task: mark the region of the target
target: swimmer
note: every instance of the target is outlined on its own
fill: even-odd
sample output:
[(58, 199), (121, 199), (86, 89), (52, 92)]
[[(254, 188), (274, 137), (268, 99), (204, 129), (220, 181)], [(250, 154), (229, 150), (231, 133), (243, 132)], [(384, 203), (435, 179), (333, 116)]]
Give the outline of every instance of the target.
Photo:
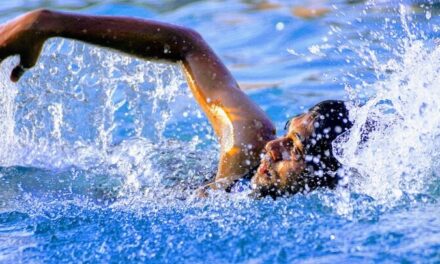
[(292, 118), (287, 122), (285, 135), (277, 139), (275, 128), (268, 117), (239, 87), (235, 79), (219, 58), (198, 33), (188, 28), (153, 21), (123, 17), (82, 15), (46, 10), (34, 10), (0, 26), (0, 61), (12, 55), (20, 55), (20, 63), (12, 70), (10, 78), (15, 82), (29, 69), (35, 65), (45, 41), (53, 37), (68, 38), (119, 51), (142, 59), (167, 61), (181, 65), (194, 97), (206, 115), (216, 134), (221, 145), (221, 150), (217, 173), (213, 182), (200, 188), (200, 194), (204, 195), (207, 188), (229, 190), (239, 179), (250, 178), (255, 198), (269, 195), (273, 197), (310, 191), (318, 187), (334, 188), (339, 180), (338, 171), (341, 165), (332, 154), (332, 141), (351, 127), (351, 123), (348, 118), (348, 110), (342, 101), (324, 101), (313, 107), (307, 112)]

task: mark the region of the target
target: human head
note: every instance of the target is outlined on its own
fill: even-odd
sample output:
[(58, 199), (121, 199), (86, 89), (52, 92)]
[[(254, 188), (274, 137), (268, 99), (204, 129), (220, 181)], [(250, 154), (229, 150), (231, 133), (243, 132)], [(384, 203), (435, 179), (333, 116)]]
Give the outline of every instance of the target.
[(269, 195), (273, 197), (312, 190), (320, 186), (335, 187), (338, 181), (337, 170), (341, 165), (334, 156), (332, 150), (332, 142), (340, 135), (353, 126), (348, 117), (348, 111), (343, 101), (328, 100), (320, 103), (311, 108), (305, 113), (297, 116), (288, 121), (286, 125), (287, 132), (285, 136), (271, 141), (266, 144), (265, 152), (260, 165), (256, 173), (252, 179), (252, 185), (254, 189), (254, 194), (259, 197)]

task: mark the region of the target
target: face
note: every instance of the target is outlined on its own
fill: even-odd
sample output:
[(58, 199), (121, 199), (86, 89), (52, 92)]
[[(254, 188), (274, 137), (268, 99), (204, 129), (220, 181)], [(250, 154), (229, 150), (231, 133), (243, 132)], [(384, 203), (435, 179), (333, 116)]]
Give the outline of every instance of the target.
[(305, 168), (305, 164), (303, 144), (303, 140), (310, 136), (313, 132), (314, 115), (311, 113), (307, 113), (292, 119), (288, 127), (286, 135), (280, 138), (271, 141), (266, 144), (263, 157), (259, 167), (256, 173), (252, 179), (252, 187), (256, 191), (258, 196), (264, 196), (268, 194), (273, 196), (280, 195), (291, 192), (295, 192), (295, 186)]

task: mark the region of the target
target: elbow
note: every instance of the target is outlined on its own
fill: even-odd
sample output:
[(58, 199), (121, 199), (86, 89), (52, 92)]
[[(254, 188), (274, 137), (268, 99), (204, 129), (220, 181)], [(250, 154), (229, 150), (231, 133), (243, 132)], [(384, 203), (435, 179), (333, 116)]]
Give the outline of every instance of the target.
[(182, 33), (181, 40), (182, 38), (181, 48), (183, 52), (183, 56), (186, 57), (187, 55), (197, 53), (206, 50), (207, 44), (200, 33), (193, 29), (187, 28), (182, 28), (184, 29), (180, 32)]
[(50, 9), (42, 8), (31, 11), (27, 14), (29, 15), (27, 16), (35, 18), (37, 20), (39, 19), (48, 17), (52, 15), (54, 13)]
[(202, 42), (203, 40), (203, 38), (201, 34), (197, 31), (193, 29), (189, 28), (187, 28), (186, 31), (186, 35), (194, 42)]
[(50, 22), (53, 13), (54, 12), (48, 9), (37, 9), (35, 10), (30, 12), (24, 15), (23, 20), (22, 20), (24, 24), (26, 29), (32, 30), (39, 31), (43, 28), (48, 28), (48, 24), (52, 22)]
[(19, 33), (18, 32), (26, 34), (33, 34), (33, 36), (37, 36), (41, 31), (43, 23), (43, 27), (45, 23), (41, 21), (46, 21), (47, 20), (43, 18), (46, 17), (49, 11), (45, 9), (36, 9), (38, 10), (31, 11), (24, 14), (24, 15), (17, 18), (16, 21), (14, 30), (16, 31), (15, 34)]
[(52, 11), (50, 9), (44, 8), (41, 8), (37, 9), (31, 12), (42, 15), (51, 13)]

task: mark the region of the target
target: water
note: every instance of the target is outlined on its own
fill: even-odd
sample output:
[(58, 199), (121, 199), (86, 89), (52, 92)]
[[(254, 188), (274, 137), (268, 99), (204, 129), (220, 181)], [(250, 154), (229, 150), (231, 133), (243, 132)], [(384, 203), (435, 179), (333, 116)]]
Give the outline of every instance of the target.
[[(309, 194), (279, 199), (251, 200), (243, 193), (228, 194), (217, 191), (201, 201), (192, 195), (192, 189), (213, 176), (219, 150), (212, 130), (191, 97), (179, 67), (147, 62), (110, 51), (62, 39), (52, 39), (47, 43), (37, 66), (16, 85), (6, 80), (15, 58), (3, 63), (0, 75), (0, 132), (0, 262), (9, 263), (107, 262), (192, 263), (331, 263), (412, 262), (435, 263), (440, 262), (439, 157), (440, 132), (438, 84), (440, 51), (438, 47), (438, 6), (427, 1), (339, 1), (310, 3), (323, 13), (322, 17), (304, 19), (297, 16), (303, 1), (275, 2), (272, 6), (254, 1), (33, 1), (26, 4), (12, 1), (0, 4), (3, 21), (29, 9), (45, 6), (94, 14), (131, 15), (185, 25), (198, 30), (219, 54), (247, 92), (274, 120), (280, 135), (286, 119), (325, 99), (344, 99), (350, 102), (354, 127), (349, 135), (339, 138), (333, 147), (346, 168), (345, 184), (335, 191), (321, 190)], [(374, 129), (366, 129), (365, 122), (374, 124)]]

